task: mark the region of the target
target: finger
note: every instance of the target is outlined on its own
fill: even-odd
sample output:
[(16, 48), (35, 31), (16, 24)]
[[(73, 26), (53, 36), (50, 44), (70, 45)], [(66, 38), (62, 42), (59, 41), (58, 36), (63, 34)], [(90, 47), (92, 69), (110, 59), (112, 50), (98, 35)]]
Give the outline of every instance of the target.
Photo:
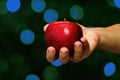
[(80, 41), (76, 41), (74, 44), (74, 53), (73, 60), (72, 61), (77, 63), (78, 62), (82, 61), (81, 60), (82, 50), (83, 52), (82, 43)]
[(61, 62), (65, 64), (69, 62), (69, 52), (68, 48), (64, 47), (60, 49), (60, 53), (59, 58)]
[(49, 24), (46, 24), (43, 29), (44, 31), (45, 33), (46, 31), (46, 30)]
[(84, 50), (89, 48), (89, 44), (86, 38), (82, 37), (80, 40), (83, 44), (83, 48)]
[(83, 44), (83, 54), (81, 56), (81, 60), (86, 59), (84, 58), (88, 57), (90, 48), (89, 45), (89, 44), (86, 38), (81, 38), (80, 40)]
[(56, 57), (55, 55), (56, 51), (54, 47), (48, 47), (46, 54), (46, 57), (49, 62), (51, 62), (55, 61)]

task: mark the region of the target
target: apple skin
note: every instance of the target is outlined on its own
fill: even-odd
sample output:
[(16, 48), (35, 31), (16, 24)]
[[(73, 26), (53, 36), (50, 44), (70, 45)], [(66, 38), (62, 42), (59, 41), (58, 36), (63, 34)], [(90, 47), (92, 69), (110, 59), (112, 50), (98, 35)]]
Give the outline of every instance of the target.
[(82, 31), (81, 26), (75, 23), (76, 22), (64, 21), (54, 21), (56, 22), (51, 22), (48, 26), (48, 27), (45, 33), (45, 36), (46, 44), (49, 46), (47, 47), (52, 46), (56, 49), (56, 53), (58, 53), (55, 55), (59, 56), (59, 52), (60, 48), (65, 47), (67, 47), (69, 51), (69, 53), (72, 57), (74, 49), (74, 42), (76, 41), (80, 41), (80, 39), (83, 35)]

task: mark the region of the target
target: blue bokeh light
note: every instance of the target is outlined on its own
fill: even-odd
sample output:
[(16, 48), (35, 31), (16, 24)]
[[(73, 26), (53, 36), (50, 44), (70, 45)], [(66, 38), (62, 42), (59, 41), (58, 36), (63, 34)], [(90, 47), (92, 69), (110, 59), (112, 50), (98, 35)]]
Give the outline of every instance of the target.
[(84, 16), (84, 12), (82, 7), (78, 5), (73, 5), (70, 9), (70, 16), (75, 20), (79, 20), (83, 18)]
[(52, 65), (58, 67), (62, 65), (63, 63), (58, 59), (55, 60), (55, 61), (51, 63)]
[(31, 5), (31, 9), (32, 7), (33, 11), (37, 12), (41, 12), (45, 9), (46, 5), (46, 2), (43, 0), (32, 0)]
[(21, 4), (20, 0), (8, 0), (6, 3), (6, 9), (7, 7), (8, 11), (13, 12), (17, 12), (20, 8)]
[(114, 0), (114, 4), (115, 4), (117, 8), (120, 8), (120, 0)]
[(116, 69), (116, 67), (114, 63), (112, 62), (107, 63), (104, 67), (104, 72), (105, 76), (109, 77), (110, 76), (111, 76), (115, 73)]
[(26, 29), (22, 31), (20, 35), (20, 39), (23, 44), (28, 45), (33, 43), (35, 37), (33, 31), (29, 30), (30, 29)]
[(25, 79), (26, 80), (40, 80), (40, 79), (37, 75), (33, 74), (29, 74), (31, 75), (27, 75)]
[(59, 15), (58, 15), (57, 11), (56, 11), (53, 9), (50, 9), (46, 10), (44, 14), (44, 18), (45, 22), (49, 23), (57, 20)]

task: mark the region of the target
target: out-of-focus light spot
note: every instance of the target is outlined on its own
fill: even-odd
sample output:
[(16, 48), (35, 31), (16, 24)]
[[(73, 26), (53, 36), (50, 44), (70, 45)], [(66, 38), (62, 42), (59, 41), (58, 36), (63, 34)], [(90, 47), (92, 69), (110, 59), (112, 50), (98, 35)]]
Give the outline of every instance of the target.
[(17, 12), (20, 8), (21, 5), (20, 0), (8, 0), (6, 3), (6, 9), (7, 7), (8, 11), (13, 12)]
[(58, 67), (62, 65), (62, 63), (59, 59), (55, 59), (57, 60), (51, 63), (54, 67), (55, 66)]
[(43, 76), (45, 80), (56, 80), (58, 76), (58, 72), (57, 69), (51, 66), (49, 66), (45, 68), (43, 72)]
[(41, 12), (45, 9), (46, 5), (45, 1), (43, 0), (32, 0), (31, 5), (31, 6), (33, 10), (33, 11), (37, 12)]
[(40, 79), (37, 75), (33, 74), (30, 74), (26, 76), (25, 80), (40, 80)]
[(49, 10), (46, 10), (44, 14), (44, 18), (45, 22), (49, 23), (57, 20), (58, 19), (58, 15), (57, 11), (56, 11), (52, 9), (47, 9)]
[(86, 26), (89, 28), (94, 28), (94, 26)]
[(18, 54), (14, 54), (12, 55), (11, 55), (9, 59), (10, 63), (13, 67), (18, 67), (16, 68), (22, 67), (24, 63), (24, 59), (23, 56), (22, 56)]
[(107, 0), (108, 5), (112, 7), (116, 7), (114, 3), (114, 0)]
[(3, 60), (0, 59), (0, 72), (6, 72), (8, 70), (8, 66), (9, 66), (7, 62)]
[(7, 1), (0, 1), (0, 14), (2, 14), (2, 15), (7, 13), (8, 11), (6, 8), (6, 4), (5, 6), (6, 2)]
[(84, 16), (84, 12), (82, 7), (77, 5), (75, 5), (71, 7), (70, 10), (70, 16), (75, 20), (79, 20), (83, 18)]
[(115, 73), (116, 67), (114, 63), (112, 62), (107, 63), (104, 67), (104, 72), (105, 76), (109, 77), (110, 76), (111, 76)]
[(29, 45), (33, 43), (35, 37), (33, 31), (29, 30), (30, 29), (26, 29), (22, 31), (20, 35), (20, 39), (23, 44), (28, 45)]
[(117, 8), (120, 8), (120, 0), (114, 0), (114, 4), (115, 4)]

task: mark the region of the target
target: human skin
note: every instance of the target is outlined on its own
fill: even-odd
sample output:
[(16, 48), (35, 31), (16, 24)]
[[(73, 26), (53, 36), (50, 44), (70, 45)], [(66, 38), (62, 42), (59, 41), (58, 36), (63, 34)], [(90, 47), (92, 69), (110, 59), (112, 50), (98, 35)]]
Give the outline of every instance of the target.
[[(101, 49), (115, 53), (120, 54), (120, 33), (119, 35), (120, 31), (120, 24), (114, 24), (114, 25), (106, 27), (102, 28), (104, 27), (89, 28), (85, 27), (81, 25), (80, 25), (82, 28), (83, 33), (83, 37), (79, 39), (81, 40), (80, 41), (76, 41), (74, 44), (74, 54), (71, 58), (69, 55), (69, 51), (66, 47), (62, 47), (59, 52), (59, 58), (61, 62), (65, 64), (69, 62), (70, 61), (72, 61), (76, 63), (81, 61), (86, 58), (97, 48)], [(51, 46), (47, 48), (46, 53), (46, 57), (49, 62), (52, 62), (56, 60), (56, 55), (55, 57), (56, 52), (55, 48)], [(46, 31), (47, 27), (50, 24), (48, 24), (44, 26), (44, 32)]]

